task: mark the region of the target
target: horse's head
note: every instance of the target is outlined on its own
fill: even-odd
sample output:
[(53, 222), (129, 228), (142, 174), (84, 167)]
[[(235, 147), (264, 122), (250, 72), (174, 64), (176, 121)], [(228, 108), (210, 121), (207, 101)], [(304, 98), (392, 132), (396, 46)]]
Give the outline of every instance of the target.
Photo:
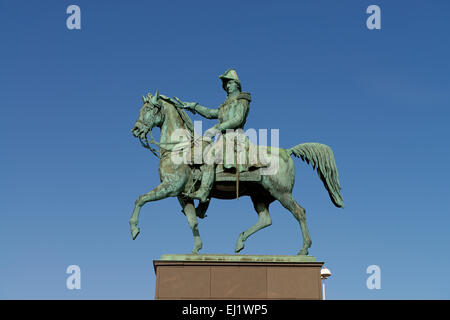
[(134, 136), (143, 140), (146, 136), (155, 126), (160, 127), (163, 121), (163, 113), (160, 111), (163, 107), (163, 101), (160, 99), (158, 90), (154, 96), (150, 94), (142, 97), (143, 105), (139, 113), (139, 116), (132, 130)]

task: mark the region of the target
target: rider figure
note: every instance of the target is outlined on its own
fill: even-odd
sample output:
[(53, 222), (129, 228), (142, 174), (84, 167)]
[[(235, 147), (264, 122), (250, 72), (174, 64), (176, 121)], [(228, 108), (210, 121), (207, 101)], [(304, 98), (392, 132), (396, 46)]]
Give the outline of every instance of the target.
[[(227, 98), (217, 109), (213, 109), (202, 106), (194, 102), (183, 102), (184, 108), (198, 113), (202, 116), (208, 119), (218, 119), (219, 123), (206, 131), (204, 136), (213, 136), (218, 132), (222, 133), (222, 142), (225, 141), (227, 136), (234, 142), (235, 135), (230, 132), (236, 130), (243, 129), (246, 121), (249, 110), (249, 105), (251, 101), (250, 93), (241, 92), (241, 83), (234, 69), (228, 69), (225, 73), (219, 76), (222, 81), (223, 88), (227, 93)], [(190, 196), (203, 202), (207, 201), (210, 192), (214, 181), (215, 167), (216, 163), (209, 164), (204, 162), (201, 166), (202, 178), (200, 188)], [(236, 170), (242, 171), (241, 166), (236, 163), (235, 166)], [(224, 168), (229, 168), (233, 166), (228, 164), (224, 163)]]

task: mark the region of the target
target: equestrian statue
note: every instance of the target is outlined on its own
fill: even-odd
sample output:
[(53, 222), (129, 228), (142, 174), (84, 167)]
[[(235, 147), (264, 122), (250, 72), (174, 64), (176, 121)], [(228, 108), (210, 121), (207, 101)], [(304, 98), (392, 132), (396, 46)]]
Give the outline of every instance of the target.
[[(288, 149), (279, 148), (274, 146), (259, 146), (253, 145), (243, 131), (249, 111), (251, 99), (250, 93), (242, 92), (241, 83), (234, 69), (228, 69), (220, 78), (227, 95), (226, 100), (216, 109), (206, 107), (194, 102), (184, 102), (176, 97), (171, 98), (158, 93), (143, 95), (143, 105), (140, 110), (138, 118), (132, 130), (133, 135), (139, 139), (142, 145), (160, 158), (159, 166), (160, 184), (149, 192), (138, 197), (129, 223), (133, 240), (141, 233), (138, 225), (139, 213), (145, 203), (172, 197), (177, 197), (193, 234), (194, 240), (193, 255), (203, 247), (198, 227), (198, 218), (205, 218), (211, 198), (226, 199), (235, 199), (242, 196), (249, 196), (258, 215), (257, 222), (239, 235), (235, 248), (236, 253), (241, 252), (248, 237), (261, 229), (271, 225), (268, 205), (277, 200), (290, 212), (299, 223), (303, 239), (303, 243), (298, 255), (308, 255), (308, 250), (312, 243), (307, 226), (305, 209), (299, 205), (292, 195), (295, 178), (295, 170), (292, 155), (312, 164), (335, 206), (343, 209), (343, 202), (334, 155), (330, 147), (319, 143), (302, 143)], [(195, 130), (192, 121), (184, 110), (200, 115), (208, 119), (218, 119), (218, 123), (199, 136)], [(155, 126), (161, 129), (159, 142), (152, 137), (152, 130)], [(198, 206), (194, 205), (197, 198)], [(158, 151), (153, 145), (159, 147)]]

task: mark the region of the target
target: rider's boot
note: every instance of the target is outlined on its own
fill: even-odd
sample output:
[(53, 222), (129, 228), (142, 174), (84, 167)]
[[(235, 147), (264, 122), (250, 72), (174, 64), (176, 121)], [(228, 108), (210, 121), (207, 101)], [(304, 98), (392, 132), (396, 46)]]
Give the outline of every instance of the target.
[(201, 184), (199, 189), (193, 194), (192, 195), (193, 198), (198, 199), (202, 202), (206, 202), (208, 199), (209, 194), (211, 190), (214, 180), (215, 167), (213, 164), (209, 165), (210, 164), (205, 164), (201, 166), (202, 176)]

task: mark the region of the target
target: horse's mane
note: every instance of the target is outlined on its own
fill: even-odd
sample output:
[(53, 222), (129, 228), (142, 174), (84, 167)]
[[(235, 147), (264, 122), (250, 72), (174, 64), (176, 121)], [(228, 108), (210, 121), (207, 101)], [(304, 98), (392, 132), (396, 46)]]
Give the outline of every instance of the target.
[(175, 109), (178, 113), (182, 119), (186, 127), (189, 131), (192, 136), (194, 135), (194, 126), (192, 121), (188, 115), (183, 109), (179, 108), (176, 104), (171, 98), (161, 94), (160, 95), (159, 97), (166, 102), (174, 106)]

